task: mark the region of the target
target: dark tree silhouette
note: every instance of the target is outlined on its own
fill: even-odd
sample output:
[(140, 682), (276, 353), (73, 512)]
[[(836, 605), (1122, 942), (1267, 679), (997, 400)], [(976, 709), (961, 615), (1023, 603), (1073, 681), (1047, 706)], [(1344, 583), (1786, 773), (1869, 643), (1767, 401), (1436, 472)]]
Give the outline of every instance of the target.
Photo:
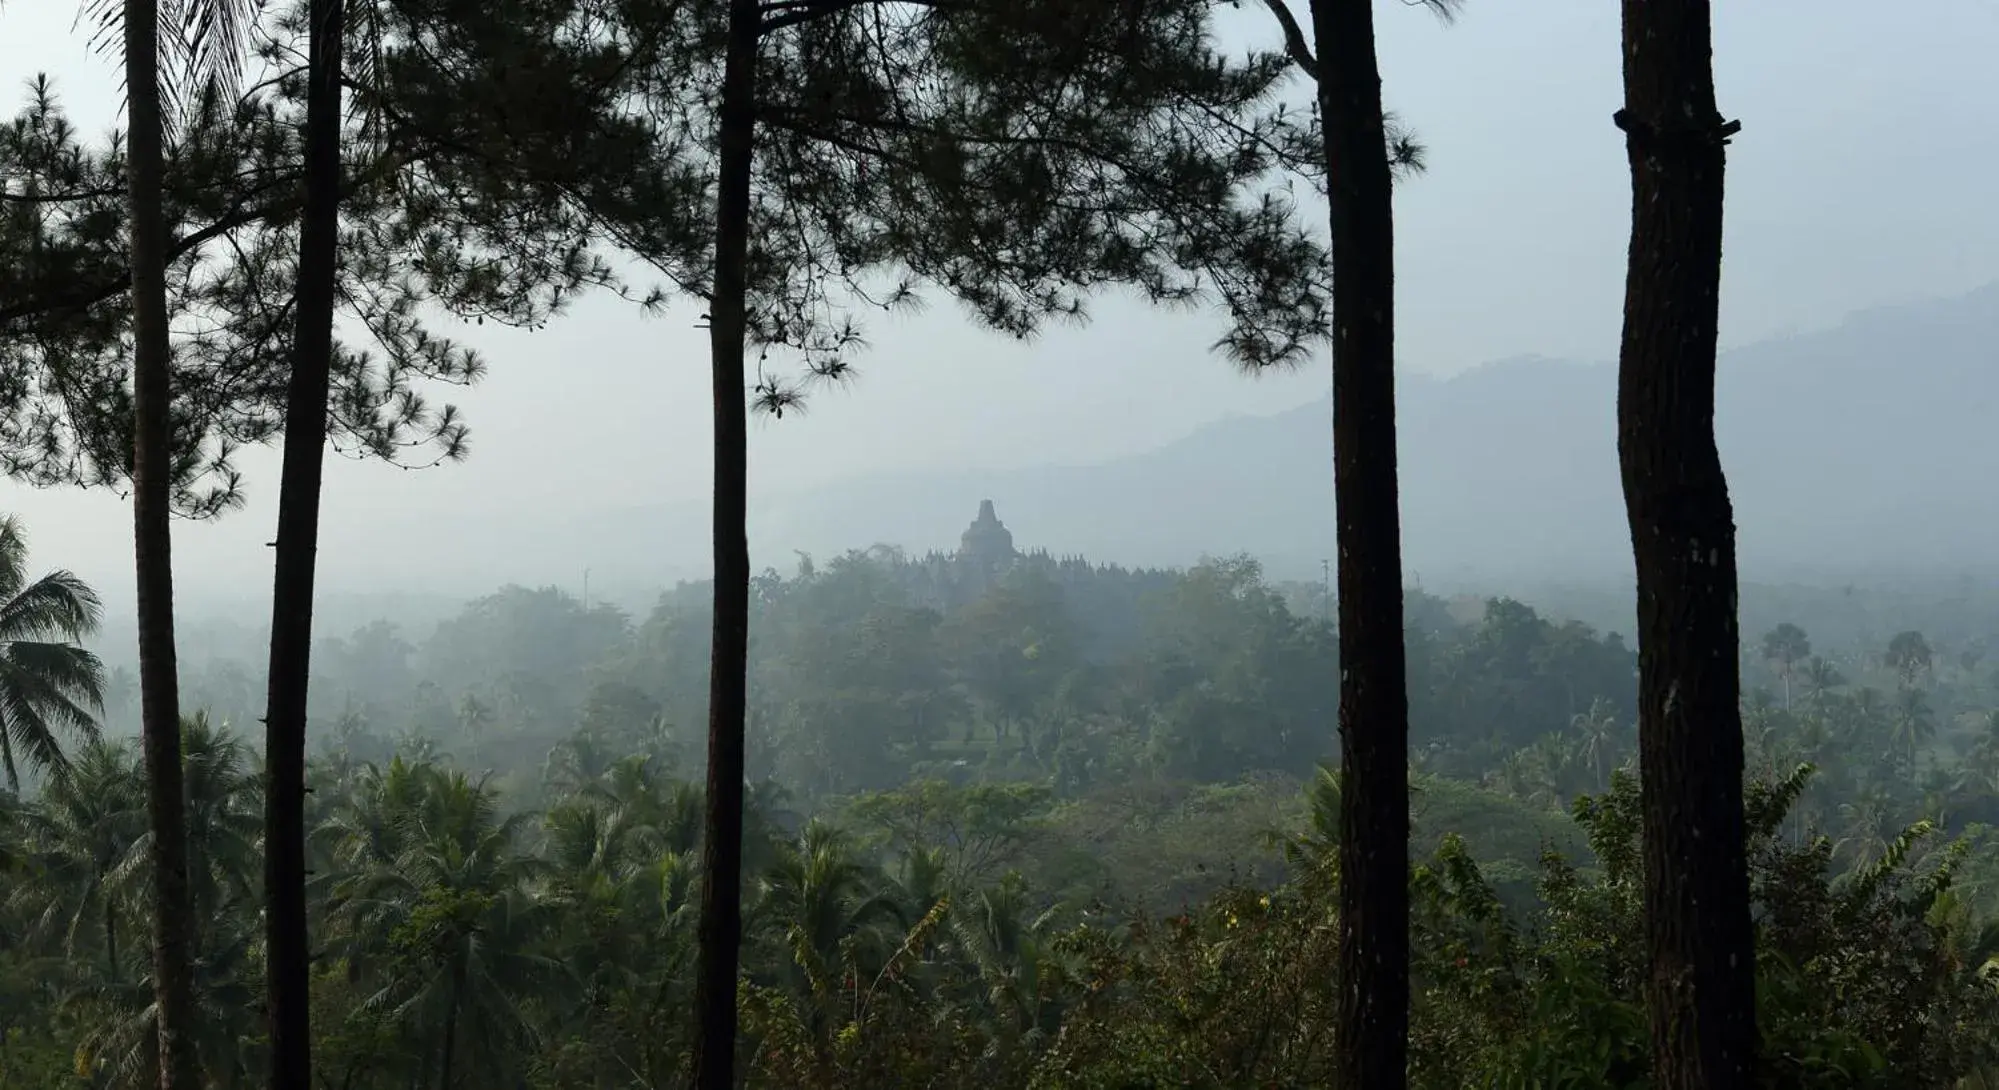
[(126, 0), (122, 13), (128, 124), (129, 256), (132, 320), (132, 482), (142, 739), (147, 784), (152, 888), (153, 980), (162, 1090), (194, 1090), (201, 1085), (193, 992), (193, 925), (185, 825), (171, 551), (171, 510), (174, 480), (164, 213), (164, 122), (161, 90), (160, 0)]
[(1392, 172), (1374, 41), (1373, 0), (1312, 0), (1320, 108), (1325, 147), (1335, 281), (1332, 298), (1333, 442), (1338, 557), (1337, 584), (1341, 738), (1339, 1067), (1342, 1086), (1391, 1088), (1406, 1085), (1409, 995), (1408, 726), (1395, 420)]
[(710, 310), (713, 426), (713, 596), (703, 863), (695, 990), (696, 1028), (692, 1080), (696, 1090), (732, 1090), (737, 1020), (736, 994), (742, 923), (741, 889), (750, 570), (747, 536), (747, 425), (744, 407), (747, 286), (759, 42), (763, 17), (760, 0), (730, 0), (720, 108), (714, 292)]
[[(708, 798), (696, 995), (695, 1084), (703, 1090), (732, 1087), (738, 954), (749, 579), (746, 529), (746, 431), (740, 399), (747, 383), (757, 406), (780, 416), (798, 404), (798, 388), (763, 369), (772, 348), (802, 356), (811, 379), (845, 379), (861, 337), (840, 313), (848, 302), (894, 307), (925, 280), (959, 296), (989, 326), (1026, 338), (1047, 315), (1081, 315), (1083, 290), (1130, 284), (1160, 303), (1220, 295), (1235, 322), (1221, 347), (1250, 367), (1294, 359), (1323, 331), (1325, 255), (1294, 225), (1290, 206), (1274, 197), (1245, 200), (1249, 188), (1297, 153), (1301, 132), (1267, 105), (1289, 62), (1279, 55), (1231, 63), (1211, 49), (1208, 0), (927, 5), (868, 0), (732, 0), (725, 25), (676, 45), (671, 32), (644, 34), (655, 96), (671, 97), (714, 60), (711, 43), (724, 42), (717, 113), (682, 112), (715, 124), (688, 142), (714, 144), (717, 192), (711, 249), (656, 244), (641, 254), (708, 303), (715, 405), (714, 602), (710, 672)], [(783, 81), (758, 82), (759, 62), (786, 73)], [(754, 382), (745, 363), (749, 345), (760, 349)]]
[[(303, 1084), (306, 967), (300, 818), (320, 469), (325, 446), (395, 462), (410, 448), (430, 446), (445, 460), (464, 453), (464, 428), (449, 405), (434, 411), (414, 386), (422, 380), (469, 381), (481, 370), (476, 356), (422, 327), (419, 309), (441, 305), (461, 317), (535, 326), (579, 289), (613, 280), (591, 244), (603, 234), (655, 235), (653, 209), (676, 213), (670, 202), (642, 200), (608, 211), (570, 195), (578, 177), (631, 179), (652, 147), (633, 126), (618, 127), (623, 104), (587, 97), (603, 80), (594, 49), (555, 32), (574, 12), (518, 5), (361, 4), (352, 19), (369, 44), (354, 83), (357, 109), (343, 114), (338, 46), (346, 12), (319, 2), (290, 4), (270, 21), (278, 38), (306, 38), (308, 78), (260, 84), (238, 100), (226, 79), (188, 96), (172, 170), (128, 181), (126, 155), (82, 147), (42, 83), (23, 124), (0, 130), (7, 173), (26, 180), (37, 214), (10, 222), (0, 274), (0, 360), (27, 396), (0, 406), (0, 458), (11, 475), (42, 484), (111, 484), (133, 471), (120, 449), (135, 433), (124, 342), (152, 312), (124, 298), (134, 258), (105, 225), (124, 230), (128, 202), (113, 197), (123, 182), (165, 208), (165, 259), (202, 272), (171, 279), (167, 314), (203, 313), (205, 336), (175, 345), (165, 380), (142, 376), (136, 386), (151, 397), (162, 380), (173, 388), (171, 445), (150, 464), (180, 514), (217, 515), (241, 496), (230, 455), (238, 444), (285, 434), (266, 722), (270, 759), (269, 953), (278, 1084)], [(226, 42), (253, 19), (241, 0), (201, 0), (161, 25), (196, 30), (193, 44), (166, 34), (166, 54), (222, 67)], [(372, 352), (334, 342), (330, 309), (337, 304), (374, 343)], [(91, 396), (50, 396), (73, 387)]]
[(271, 1042), (270, 1086), (275, 1090), (311, 1086), (310, 958), (307, 911), (305, 821), (307, 704), (322, 477), (333, 366), (341, 171), (343, 0), (310, 0), (304, 157), (304, 197), (298, 259), (293, 356), (284, 421), (284, 440), (277, 522), (265, 724), (266, 778), (264, 802), (267, 981)]
[(1633, 214), (1621, 349), (1617, 416), (1622, 480), (1637, 571), (1644, 899), (1650, 967), (1647, 983), (1656, 1081), (1665, 1090), (1722, 1090), (1750, 1085), (1756, 1044), (1755, 952), (1746, 861), (1735, 526), (1713, 428), (1726, 140), (1740, 125), (1723, 122), (1715, 104), (1708, 0), (1669, 3), (1623, 0), (1624, 107), (1615, 118), (1626, 137), (1633, 188)]
[[(1288, 56), (1317, 82), (1322, 156), (1292, 168), (1325, 172), (1334, 263), (1346, 271), (1336, 279), (1333, 300), (1334, 461), (1337, 526), (1342, 781), (1354, 785), (1340, 796), (1342, 895), (1340, 1049), (1343, 1078), (1353, 1085), (1400, 1085), (1406, 1082), (1408, 1023), (1408, 722), (1394, 394), (1394, 288), (1392, 184), (1396, 170), (1420, 171), (1422, 147), (1392, 124), (1383, 107), (1370, 4), (1360, 0), (1313, 0), (1311, 44), (1285, 0), (1264, 0), (1280, 27)], [(1445, 20), (1455, 15), (1458, 0), (1419, 0)]]
[(1932, 668), (1934, 655), (1928, 641), (1920, 631), (1908, 630), (1898, 633), (1892, 638), (1882, 659), (1897, 675), (1904, 687), (1912, 687), (1921, 676)]

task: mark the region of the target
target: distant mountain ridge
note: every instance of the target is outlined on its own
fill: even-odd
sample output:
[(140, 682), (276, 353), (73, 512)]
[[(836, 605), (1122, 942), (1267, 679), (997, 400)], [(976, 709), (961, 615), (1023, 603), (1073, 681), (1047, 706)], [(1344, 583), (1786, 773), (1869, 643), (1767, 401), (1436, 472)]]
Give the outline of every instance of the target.
[[(1998, 572), (1999, 506), (1999, 284), (1962, 297), (1858, 313), (1832, 329), (1745, 346), (1722, 356), (1718, 432), (1735, 500), (1746, 577), (1814, 581), (1926, 570)], [(996, 471), (955, 470), (875, 476), (753, 503), (751, 537), (756, 563), (790, 569), (794, 550), (822, 554), (884, 541), (917, 550), (952, 547), (983, 499), (992, 499), (1021, 546), (1135, 565), (1179, 565), (1209, 554), (1250, 552), (1282, 575), (1313, 578), (1334, 551), (1329, 400), (1270, 416), (1225, 418), (1151, 452), (1096, 464)], [(1615, 451), (1614, 366), (1516, 357), (1445, 379), (1405, 376), (1399, 394), (1405, 550), (1410, 571), (1431, 582), (1494, 585), (1517, 580), (1624, 580), (1630, 563)], [(606, 511), (563, 526), (533, 525), (511, 536), (552, 557), (587, 557), (604, 583), (662, 584), (706, 571), (706, 503)]]

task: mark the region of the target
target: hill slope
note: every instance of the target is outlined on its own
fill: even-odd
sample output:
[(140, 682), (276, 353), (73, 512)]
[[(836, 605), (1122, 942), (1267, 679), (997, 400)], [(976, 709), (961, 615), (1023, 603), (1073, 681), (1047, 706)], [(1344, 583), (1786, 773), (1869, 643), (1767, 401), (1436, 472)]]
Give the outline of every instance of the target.
[[(1896, 572), (1989, 570), (1999, 525), (1989, 486), (1999, 473), (1999, 285), (1965, 297), (1862, 313), (1826, 331), (1743, 347), (1723, 355), (1718, 430), (1735, 497), (1746, 574), (1759, 579), (1846, 580)], [(1253, 552), (1285, 575), (1315, 577), (1332, 541), (1329, 402), (1266, 417), (1223, 419), (1159, 450), (1102, 464), (1001, 471), (918, 472), (857, 480), (805, 494), (763, 498), (753, 506), (752, 539), (759, 563), (789, 568), (793, 549), (824, 553), (882, 540), (916, 549), (952, 547), (982, 498), (992, 498), (1021, 545), (1135, 564), (1182, 564), (1208, 553)], [(1411, 570), (1438, 584), (1626, 579), (1630, 560), (1615, 459), (1613, 366), (1529, 358), (1496, 362), (1450, 379), (1407, 378), (1400, 393), (1406, 553)], [(589, 556), (602, 580), (654, 584), (705, 570), (706, 505), (611, 510), (570, 525), (519, 527), (505, 532), (519, 545), (557, 557)]]

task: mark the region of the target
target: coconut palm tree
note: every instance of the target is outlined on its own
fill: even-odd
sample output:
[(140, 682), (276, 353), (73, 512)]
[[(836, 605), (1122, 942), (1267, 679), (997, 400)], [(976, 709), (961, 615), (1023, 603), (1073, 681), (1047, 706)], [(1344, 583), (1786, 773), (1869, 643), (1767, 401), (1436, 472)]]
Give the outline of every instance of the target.
[(198, 922), (222, 919), (255, 902), (261, 857), (259, 838), (260, 782), (241, 741), (226, 728), (212, 726), (204, 712), (183, 720), (183, 775), (189, 844), (190, 894)]
[[(151, 970), (122, 943), (123, 929), (150, 878), (153, 832), (146, 826), (142, 778), (127, 749), (98, 742), (80, 753), (73, 772), (52, 784), (36, 814), (30, 835), (42, 873), (60, 876), (65, 895), (50, 899), (37, 930), (79, 968), (69, 987), (69, 1001), (83, 1016), (82, 1054), (100, 1073), (155, 1084), (160, 1075), (159, 1021)], [(254, 1082), (261, 1024), (253, 1002), (260, 978), (252, 950), (257, 869), (258, 783), (235, 739), (197, 715), (184, 722), (183, 782), (190, 843), (189, 891), (197, 918), (189, 923), (191, 993), (204, 1015), (189, 1041), (208, 1086), (237, 1090)]]
[(1886, 852), (1901, 829), (1894, 816), (1893, 800), (1879, 787), (1870, 787), (1839, 807), (1841, 822), (1840, 835), (1833, 845), (1833, 854), (1853, 867), (1881, 857)]
[(61, 748), (61, 735), (68, 734), (85, 743), (98, 739), (106, 676), (98, 657), (77, 645), (97, 631), (102, 607), (94, 591), (70, 572), (57, 570), (30, 581), (27, 576), (26, 540), (17, 518), (0, 517), (0, 765), (10, 790), (20, 791), (20, 762), (43, 774), (60, 774), (68, 765)]
[(123, 977), (131, 899), (128, 862), (145, 829), (142, 782), (128, 747), (99, 741), (82, 748), (66, 775), (52, 782), (33, 807), (22, 809), (16, 820), (22, 853), (33, 866), (38, 880), (13, 889), (11, 901), (30, 900), (29, 908), (27, 939), (60, 950), (72, 963), (101, 962), (104, 979), (115, 981)]
[(526, 1010), (527, 1000), (559, 1005), (574, 979), (560, 963), (542, 953), (538, 942), (551, 931), (552, 906), (531, 896), (547, 877), (546, 863), (515, 850), (528, 816), (499, 817), (495, 795), (483, 782), (398, 761), (356, 796), (360, 811), (346, 819), (351, 828), (367, 831), (366, 846), (349, 856), (348, 868), (335, 885), (330, 913), (340, 926), (350, 967), (372, 989), (365, 1005), (406, 1029), (419, 1050), (428, 1081), (442, 1090), (468, 1085), (498, 1085), (534, 1038)]
[(1059, 1006), (1051, 1001), (1045, 978), (1058, 963), (1050, 938), (1056, 908), (1031, 911), (1025, 884), (1017, 874), (1009, 873), (995, 886), (972, 895), (949, 918), (956, 951), (973, 966), (980, 989), (970, 1005), (987, 1038), (1010, 1046), (1049, 1039), (1058, 1031)]
[(1599, 792), (1607, 790), (1609, 785), (1609, 771), (1615, 762), (1615, 751), (1619, 738), (1619, 727), (1612, 702), (1600, 697), (1593, 701), (1588, 711), (1573, 716), (1571, 722), (1578, 735), (1575, 759), (1591, 772), (1593, 790)]
[(1905, 687), (1898, 692), (1894, 705), (1892, 724), (1893, 738), (1899, 755), (1913, 774), (1924, 747), (1935, 737), (1936, 727), (1933, 713), (1923, 692), (1913, 687)]
[(1892, 638), (1883, 656), (1883, 662), (1898, 675), (1904, 688), (1913, 687), (1920, 678), (1931, 670), (1933, 663), (1933, 650), (1921, 631), (1908, 630), (1899, 633)]
[(636, 811), (571, 799), (558, 804), (544, 817), (545, 855), (549, 863), (540, 894), (558, 922), (551, 952), (571, 970), (577, 987), (576, 1004), (557, 1008), (557, 1027), (573, 1027), (567, 1035), (588, 1045), (584, 1062), (597, 1076), (593, 1085), (660, 1085), (677, 1073), (680, 1020), (673, 1016), (692, 998), (685, 987), (694, 949), (696, 866), (693, 852), (659, 854), (654, 832), (638, 822)]
[(752, 922), (779, 948), (790, 953), (789, 987), (803, 1023), (823, 1046), (836, 1024), (831, 1006), (841, 989), (843, 970), (862, 978), (878, 969), (893, 948), (888, 926), (899, 922), (899, 906), (877, 874), (857, 856), (851, 839), (841, 829), (816, 819), (807, 823), (794, 842), (780, 850), (777, 860), (763, 872)]
[(638, 843), (655, 857), (693, 852), (698, 848), (702, 818), (702, 801), (699, 787), (689, 782), (664, 779), (657, 774), (651, 757), (641, 754), (622, 758), (591, 782), (583, 784), (573, 793), (572, 803), (586, 805), (613, 816), (632, 829), (642, 838)]
[(1762, 658), (1775, 665), (1783, 684), (1784, 708), (1788, 711), (1791, 707), (1792, 687), (1791, 683), (1796, 664), (1811, 655), (1811, 645), (1808, 635), (1797, 625), (1785, 622), (1764, 635), (1761, 648)]
[(461, 697), (455, 712), (455, 719), (460, 732), (469, 744), (472, 761), (476, 766), (479, 760), (480, 744), (494, 722), (493, 708), (472, 693), (466, 693)]
[(1820, 656), (1813, 655), (1806, 661), (1803, 673), (1806, 701), (1814, 710), (1821, 710), (1826, 699), (1832, 692), (1846, 683), (1846, 678), (1833, 664)]
[[(653, 789), (649, 781), (633, 778), (558, 802), (543, 818), (543, 856), (549, 863), (541, 893), (564, 923), (560, 943), (564, 962), (572, 968), (582, 988), (587, 1017), (619, 995), (657, 993), (656, 975), (660, 969), (684, 969), (684, 956), (692, 951), (694, 844), (701, 817), (698, 795), (676, 807), (674, 791)], [(643, 770), (643, 758), (633, 758), (618, 767)]]
[(549, 749), (542, 771), (543, 786), (553, 793), (565, 795), (585, 791), (609, 774), (619, 758), (601, 735), (591, 731), (576, 731)]

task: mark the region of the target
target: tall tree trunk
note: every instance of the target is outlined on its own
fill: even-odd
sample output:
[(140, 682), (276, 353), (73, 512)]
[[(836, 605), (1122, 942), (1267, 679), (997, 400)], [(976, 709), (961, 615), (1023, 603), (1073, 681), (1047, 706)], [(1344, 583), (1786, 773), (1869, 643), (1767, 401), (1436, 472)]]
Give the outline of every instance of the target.
[(342, 0), (312, 0), (309, 10), (308, 98), (305, 137), (305, 188), (297, 285), (297, 323), (287, 408), (276, 543), (266, 718), (265, 872), (269, 1010), (272, 1050), (269, 1085), (275, 1090), (311, 1085), (309, 940), (305, 883), (305, 748), (317, 540), (333, 340), (340, 171)]
[(747, 447), (745, 344), (746, 330), (746, 278), (760, 14), (758, 0), (731, 0), (719, 124), (719, 181), (713, 297), (710, 304), (714, 446), (713, 487), (713, 602), (707, 783), (695, 1001), (697, 1025), (693, 1054), (693, 1080), (696, 1090), (731, 1090), (734, 1084), (737, 976), (741, 927), (741, 893), (750, 568), (746, 533)]
[(106, 895), (103, 913), (103, 925), (107, 951), (107, 979), (115, 983), (120, 979), (115, 905), (111, 901)]
[(457, 1003), (455, 998), (449, 1010), (441, 1047), (439, 1090), (450, 1090), (452, 1085), (455, 1048), (455, 1035), (457, 1015)]
[(192, 914), (190, 905), (174, 621), (171, 551), (171, 477), (170, 350), (165, 275), (164, 173), (157, 0), (126, 0), (123, 21), (129, 121), (130, 254), (134, 339), (134, 441), (132, 479), (142, 740), (147, 782), (153, 910), (153, 978), (161, 1059), (159, 1085), (165, 1090), (198, 1090), (200, 1082), (194, 1032)]
[(1374, 39), (1372, 0), (1312, 0), (1322, 121), (1327, 158), (1334, 287), (1333, 387), (1342, 775), (1339, 856), (1341, 929), (1338, 1085), (1346, 1090), (1385, 1090), (1406, 1085), (1409, 984), (1408, 968), (1409, 878), (1408, 720), (1395, 415), (1392, 184)]
[(1651, 962), (1648, 989), (1657, 1084), (1664, 1090), (1714, 1090), (1749, 1085), (1756, 1039), (1753, 935), (1745, 854), (1735, 528), (1713, 428), (1726, 136), (1732, 131), (1717, 112), (1711, 65), (1710, 9), (1706, 0), (1623, 0), (1625, 108), (1615, 118), (1626, 134), (1633, 185), (1633, 213), (1619, 378), (1619, 456), (1637, 574), (1646, 930)]

